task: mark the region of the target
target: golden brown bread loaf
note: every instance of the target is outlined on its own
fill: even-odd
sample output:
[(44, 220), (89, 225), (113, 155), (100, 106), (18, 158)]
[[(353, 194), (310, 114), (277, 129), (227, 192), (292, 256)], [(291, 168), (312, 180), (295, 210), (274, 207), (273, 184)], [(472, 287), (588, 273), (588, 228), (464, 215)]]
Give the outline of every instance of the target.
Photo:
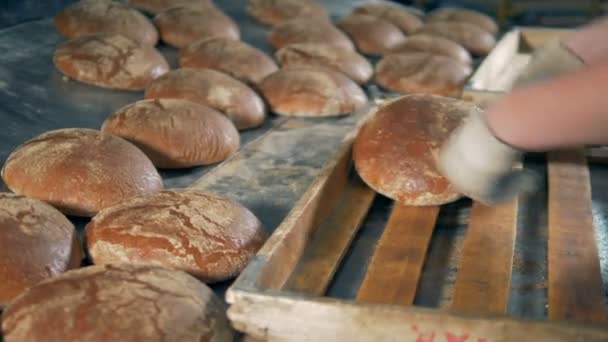
[(448, 21), (465, 22), (473, 24), (481, 28), (491, 34), (494, 35), (498, 33), (498, 25), (494, 19), (480, 12), (462, 8), (454, 8), (444, 7), (431, 11), (426, 17), (429, 22), (440, 21)]
[(413, 34), (415, 35), (408, 36), (405, 42), (391, 49), (391, 53), (405, 53), (426, 52), (453, 58), (463, 63), (471, 65), (472, 61), (472, 58), (469, 52), (464, 47), (449, 39), (437, 35), (423, 34)]
[(343, 30), (353, 41), (360, 52), (371, 55), (382, 55), (399, 44), (403, 43), (407, 38), (400, 29), (389, 21), (375, 16), (359, 14), (352, 14), (339, 20), (337, 24), (339, 28)]
[(161, 38), (164, 42), (175, 47), (182, 48), (198, 40), (218, 37), (222, 37), (237, 40), (240, 38), (240, 32), (238, 27), (233, 20), (218, 9), (211, 5), (192, 7), (193, 6), (173, 7), (158, 14), (154, 19), (154, 24), (158, 27)]
[(206, 106), (185, 100), (173, 99), (156, 99), (139, 101), (123, 107), (106, 119), (101, 130), (106, 133), (121, 137), (133, 143), (143, 151), (149, 157), (156, 167), (163, 168), (183, 168), (220, 162), (226, 159), (238, 150), (240, 143), (239, 134), (233, 123), (222, 114)]
[(341, 73), (326, 68), (310, 66), (306, 67), (296, 67), (284, 68), (269, 76), (260, 83), (259, 87), (269, 104), (273, 112), (279, 115), (321, 117), (348, 114), (361, 108), (366, 104), (367, 98), (362, 89), (353, 81)]
[(404, 7), (396, 4), (382, 3), (368, 3), (356, 7), (353, 11), (354, 14), (358, 14), (369, 15), (381, 18), (387, 20), (401, 29), (404, 33), (408, 34), (412, 33), (421, 27), (423, 24), (422, 20), (415, 14)]
[(144, 89), (149, 82), (167, 72), (169, 68), (167, 61), (154, 47), (138, 43), (121, 35), (94, 35), (74, 39), (64, 43), (55, 50), (53, 60), (56, 68), (65, 75), (81, 82), (107, 88), (134, 90)]
[(143, 11), (153, 14), (157, 14), (172, 7), (183, 6), (204, 6), (213, 5), (213, 2), (210, 0), (127, 0), (127, 3), (132, 6)]
[(81, 0), (67, 7), (58, 14), (54, 19), (56, 29), (63, 35), (69, 38), (73, 38), (103, 33), (110, 34), (121, 34), (140, 43), (151, 45), (155, 45), (158, 40), (158, 32), (152, 23), (142, 14), (126, 5), (119, 2), (107, 0)]
[(52, 342), (75, 341), (101, 342), (114, 341), (148, 341), (152, 342), (171, 341), (193, 342), (208, 341), (233, 341), (233, 332), (225, 315), (226, 305), (205, 285), (183, 272), (155, 267), (120, 265), (92, 266), (68, 272), (60, 276), (32, 287), (16, 299), (3, 314), (2, 331), (6, 341), (43, 341)]
[(250, 15), (262, 23), (270, 25), (277, 25), (292, 19), (306, 17), (327, 18), (328, 14), (324, 7), (316, 0), (248, 0), (247, 10)]
[(366, 58), (353, 51), (344, 49), (331, 45), (316, 43), (300, 43), (288, 45), (282, 48), (275, 54), (276, 58), (283, 67), (298, 66), (324, 66), (335, 70), (341, 72), (359, 84), (363, 84), (370, 80), (373, 74), (373, 70), (372, 66)]
[(438, 21), (434, 22), (429, 22), (416, 33), (425, 33), (442, 36), (452, 40), (466, 48), (466, 49), (473, 54), (482, 56), (488, 54), (492, 49), (496, 43), (495, 37), (491, 34), (475, 25), (470, 23), (453, 21)]
[(74, 243), (78, 237), (73, 225), (66, 217), (53, 207), (41, 201), (9, 193), (0, 193), (0, 279), (0, 307), (5, 305), (26, 289), (44, 280), (58, 275), (68, 270), (79, 266), (80, 245)]
[(447, 180), (438, 171), (436, 163), (440, 146), (454, 129), (459, 125), (464, 118), (480, 111), (474, 104), (462, 100), (432, 95), (421, 95), (415, 94), (401, 97), (386, 103), (379, 107), (376, 112), (361, 128), (356, 138), (353, 149), (353, 157), (356, 169), (363, 180), (376, 191), (403, 204), (424, 206), (429, 205), (439, 205), (453, 201), (461, 197)]
[(264, 122), (266, 115), (265, 105), (262, 99), (258, 94), (245, 84), (223, 73), (209, 69), (201, 69), (183, 68), (173, 70), (152, 82), (146, 89), (145, 99), (164, 98), (171, 98), (184, 99), (211, 107), (225, 114), (235, 125), (239, 129), (246, 129), (259, 126)]
[(375, 79), (376, 83), (387, 89), (401, 93), (424, 93), (455, 97), (460, 97), (465, 82), (472, 70), (470, 66), (448, 57), (426, 53), (418, 53), (398, 54), (391, 54), (384, 57), (376, 66)]
[(123, 263), (156, 265), (183, 270), (208, 283), (221, 281), (236, 277), (265, 241), (260, 221), (247, 209), (236, 202), (219, 195), (195, 190), (168, 190), (149, 195), (132, 197), (100, 212), (87, 226), (87, 244), (89, 252), (95, 264)]
[(274, 61), (262, 51), (246, 43), (239, 41), (226, 38), (213, 38), (196, 42), (188, 46), (180, 51), (179, 62), (180, 66), (194, 68), (206, 68), (218, 70), (249, 84), (256, 84), (264, 78), (279, 69)]
[(9, 189), (16, 193), (45, 201), (67, 214), (82, 216), (92, 216), (102, 209), (130, 196), (157, 191), (163, 188), (162, 179), (147, 156), (132, 144), (121, 138), (90, 129), (73, 128), (50, 131), (27, 141), (10, 154), (2, 170), (2, 177)]
[(269, 42), (275, 49), (279, 49), (287, 45), (298, 43), (320, 43), (337, 46), (349, 50), (355, 50), (353, 42), (341, 31), (328, 20), (316, 18), (305, 17), (290, 20), (274, 27), (269, 36)]

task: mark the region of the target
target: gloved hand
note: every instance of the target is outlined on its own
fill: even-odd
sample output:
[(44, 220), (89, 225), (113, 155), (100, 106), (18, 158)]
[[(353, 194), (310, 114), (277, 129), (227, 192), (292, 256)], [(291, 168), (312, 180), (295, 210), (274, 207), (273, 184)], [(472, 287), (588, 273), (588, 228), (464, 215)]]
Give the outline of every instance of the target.
[(439, 158), (439, 170), (452, 184), (460, 192), (473, 199), (489, 205), (506, 200), (523, 191), (533, 191), (536, 187), (536, 180), (534, 176), (520, 169), (515, 168), (516, 163), (520, 158), (522, 153), (497, 139), (485, 122), (483, 114), (476, 113), (468, 117), (460, 127), (455, 130), (441, 148)]
[(584, 66), (583, 60), (579, 57), (557, 38), (549, 41), (534, 52), (528, 64), (524, 68), (514, 83), (514, 87), (519, 87), (528, 85), (555, 77), (563, 73), (576, 70)]

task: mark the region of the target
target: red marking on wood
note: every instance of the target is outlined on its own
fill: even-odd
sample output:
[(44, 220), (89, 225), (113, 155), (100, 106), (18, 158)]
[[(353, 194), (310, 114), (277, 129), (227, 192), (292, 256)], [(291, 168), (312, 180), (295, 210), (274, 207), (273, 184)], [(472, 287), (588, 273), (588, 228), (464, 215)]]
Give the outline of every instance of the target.
[(466, 342), (469, 336), (468, 334), (460, 335), (455, 335), (450, 333), (446, 333), (446, 338), (447, 342)]

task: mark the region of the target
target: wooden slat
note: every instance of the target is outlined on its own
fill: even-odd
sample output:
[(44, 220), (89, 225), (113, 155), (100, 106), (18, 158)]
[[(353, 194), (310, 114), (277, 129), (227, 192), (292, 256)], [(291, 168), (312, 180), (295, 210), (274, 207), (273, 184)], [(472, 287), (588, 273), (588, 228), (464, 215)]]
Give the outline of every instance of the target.
[(368, 303), (356, 303), (324, 297), (308, 298), (269, 293), (255, 293), (240, 291), (235, 294), (235, 303), (228, 309), (228, 315), (236, 329), (268, 341), (431, 341), (439, 342), (450, 341), (481, 342), (508, 341), (574, 341), (597, 342), (608, 340), (608, 328), (604, 325), (592, 325), (574, 324), (570, 322), (554, 322), (546, 320), (525, 320), (502, 316), (488, 316), (461, 315), (440, 310), (410, 306), (391, 305)]
[(548, 170), (549, 182), (548, 217), (549, 232), (548, 251), (548, 286), (549, 318), (556, 320), (574, 320), (591, 322), (602, 321), (606, 318), (598, 253), (594, 233), (591, 205), (591, 196), (589, 172), (583, 150), (550, 153)]
[(439, 208), (435, 206), (425, 207), (414, 207), (395, 204), (380, 240), (377, 246), (357, 296), (357, 300), (378, 303), (409, 305), (413, 303), (419, 279), (424, 262), (428, 246), (434, 229)]
[(338, 266), (349, 246), (372, 203), (375, 193), (358, 178), (353, 179), (348, 190), (343, 194), (342, 203), (329, 218), (327, 222), (318, 228), (317, 233), (308, 250), (306, 250), (300, 262), (294, 270), (284, 289), (315, 295), (322, 295), (326, 290)]
[(517, 199), (496, 206), (490, 207), (475, 203), (472, 209), (461, 256), (452, 302), (452, 309), (461, 312), (479, 314), (503, 314), (507, 312), (517, 221)]

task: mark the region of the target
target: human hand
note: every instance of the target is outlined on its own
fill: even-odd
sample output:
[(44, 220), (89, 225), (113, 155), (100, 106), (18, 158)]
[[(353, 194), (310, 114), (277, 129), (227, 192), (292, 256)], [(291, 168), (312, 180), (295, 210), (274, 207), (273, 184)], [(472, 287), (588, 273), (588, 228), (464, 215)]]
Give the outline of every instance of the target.
[(469, 197), (485, 204), (494, 204), (509, 199), (523, 191), (533, 191), (536, 187), (536, 180), (534, 176), (522, 170), (515, 167), (515, 163), (521, 158), (522, 153), (497, 139), (485, 122), (483, 115), (479, 114), (473, 114), (465, 120), (463, 124), (455, 130), (441, 148), (438, 167), (440, 171), (452, 184), (456, 189)]

